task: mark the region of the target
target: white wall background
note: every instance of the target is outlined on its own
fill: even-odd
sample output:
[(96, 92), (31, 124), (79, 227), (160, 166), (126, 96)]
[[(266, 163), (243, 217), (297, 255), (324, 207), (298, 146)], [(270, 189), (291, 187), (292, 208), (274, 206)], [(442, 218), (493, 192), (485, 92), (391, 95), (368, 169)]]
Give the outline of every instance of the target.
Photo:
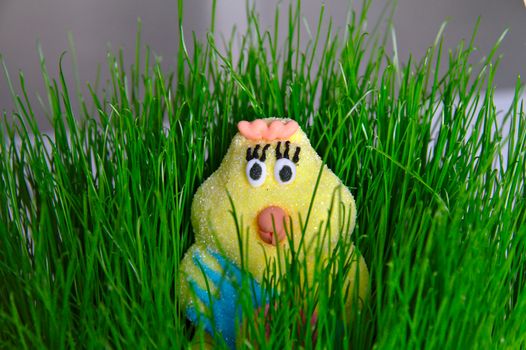
[[(33, 94), (43, 91), (35, 40), (40, 39), (51, 75), (57, 76), (59, 55), (68, 49), (67, 32), (73, 33), (78, 56), (81, 82), (94, 82), (98, 64), (104, 64), (106, 51), (110, 42), (113, 48), (123, 47), (126, 58), (133, 59), (137, 18), (141, 17), (143, 24), (143, 41), (149, 45), (155, 53), (162, 56), (165, 66), (174, 65), (177, 48), (177, 0), (0, 0), (0, 52), (4, 57), (13, 78), (20, 68), (25, 75), (29, 92)], [(446, 46), (455, 45), (461, 38), (469, 38), (477, 18), (482, 17), (477, 43), (481, 53), (487, 53), (495, 41), (507, 27), (510, 31), (502, 46), (503, 57), (499, 74), (496, 80), (497, 87), (505, 92), (514, 86), (517, 75), (526, 76), (526, 9), (522, 0), (399, 0), (394, 20), (401, 59), (405, 60), (411, 51), (417, 58), (422, 56), (426, 49), (433, 41), (442, 22), (448, 18), (449, 24), (445, 33)], [(187, 36), (194, 30), (202, 38), (210, 21), (211, 0), (186, 0), (184, 13), (185, 29)], [(244, 8), (245, 0), (218, 0), (217, 28), (228, 33), (234, 23), (243, 29), (245, 12)], [(348, 4), (362, 1), (326, 0), (326, 14), (332, 17), (337, 28), (344, 26)], [(273, 23), (276, 0), (256, 1), (264, 25), (270, 28)], [(305, 18), (312, 27), (316, 25), (321, 1), (303, 1), (302, 6)], [(0, 72), (0, 110), (11, 110), (13, 106), (4, 77)], [(374, 0), (370, 15), (374, 18), (385, 4), (385, 0)], [(281, 1), (282, 12), (286, 12), (289, 1)], [(66, 59), (66, 73), (70, 67)]]

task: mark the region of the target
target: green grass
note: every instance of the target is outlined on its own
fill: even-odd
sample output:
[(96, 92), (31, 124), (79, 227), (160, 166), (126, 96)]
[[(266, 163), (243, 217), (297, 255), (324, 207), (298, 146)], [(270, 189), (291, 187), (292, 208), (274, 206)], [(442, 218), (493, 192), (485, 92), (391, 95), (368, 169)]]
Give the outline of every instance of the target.
[[(189, 209), (194, 191), (219, 165), (240, 120), (283, 115), (297, 120), (331, 169), (349, 186), (357, 202), (358, 216), (353, 238), (370, 268), (371, 301), (352, 323), (340, 324), (336, 315), (342, 298), (331, 294), (322, 282), (329, 278), (341, 286), (341, 277), (319, 275), (321, 310), (318, 348), (498, 348), (517, 349), (526, 347), (526, 117), (520, 97), (522, 84), (518, 79), (515, 98), (508, 110), (498, 116), (493, 100), (498, 63), (498, 45), (480, 62), (472, 64), (477, 36), (446, 51), (440, 33), (424, 57), (401, 62), (385, 49), (391, 35), (374, 30), (366, 35), (367, 1), (362, 12), (352, 14), (346, 31), (336, 34), (322, 9), (311, 38), (300, 38), (301, 18), (298, 10), (276, 11), (276, 24), (285, 16), (288, 26), (268, 32), (260, 26), (254, 11), (247, 10), (248, 30), (237, 37), (243, 47), (238, 56), (213, 32), (190, 53), (181, 39), (175, 71), (164, 71), (138, 37), (135, 61), (110, 53), (108, 60), (109, 81), (103, 86), (91, 85), (89, 97), (71, 91), (61, 70), (54, 80), (42, 56), (42, 75), (47, 88), (41, 106), (32, 106), (22, 75), (9, 82), (17, 108), (2, 115), (0, 159), (0, 348), (178, 348), (188, 345), (195, 333), (177, 304), (177, 277), (179, 262), (193, 240)], [(291, 347), (311, 335), (289, 331), (298, 323), (298, 310), (293, 307), (277, 309), (271, 339), (261, 348)], [(39, 129), (35, 115), (46, 113), (53, 127), (51, 137)], [(297, 289), (280, 294), (284, 306), (295, 301)], [(287, 280), (266, 282), (293, 286), (300, 273), (292, 273)], [(248, 333), (262, 342), (261, 328), (250, 323)], [(278, 40), (279, 29), (287, 36), (283, 43)], [(313, 308), (315, 300), (307, 297), (308, 308)], [(440, 73), (438, 67), (445, 62), (446, 69)]]

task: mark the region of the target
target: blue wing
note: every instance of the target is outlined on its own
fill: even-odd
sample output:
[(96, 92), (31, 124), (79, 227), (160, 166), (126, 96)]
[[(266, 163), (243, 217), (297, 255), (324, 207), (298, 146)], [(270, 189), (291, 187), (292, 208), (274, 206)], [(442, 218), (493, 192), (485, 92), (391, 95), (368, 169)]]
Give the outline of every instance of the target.
[[(262, 292), (261, 285), (248, 273), (240, 270), (237, 265), (227, 259), (217, 252), (209, 250), (207, 251), (218, 263), (223, 271), (216, 271), (205, 262), (202, 255), (197, 249), (193, 254), (192, 259), (195, 265), (200, 268), (207, 282), (207, 289), (200, 287), (197, 282), (191, 279), (188, 281), (196, 296), (206, 307), (210, 312), (208, 316), (198, 311), (194, 305), (189, 305), (186, 310), (188, 318), (195, 324), (202, 324), (205, 330), (212, 336), (216, 333), (219, 333), (231, 349), (235, 348), (237, 330), (241, 324), (242, 312), (240, 301), (242, 287), (242, 283), (247, 282), (249, 283), (252, 301), (255, 309), (262, 305)], [(209, 287), (210, 282), (214, 288)], [(212, 290), (217, 291), (213, 293)]]

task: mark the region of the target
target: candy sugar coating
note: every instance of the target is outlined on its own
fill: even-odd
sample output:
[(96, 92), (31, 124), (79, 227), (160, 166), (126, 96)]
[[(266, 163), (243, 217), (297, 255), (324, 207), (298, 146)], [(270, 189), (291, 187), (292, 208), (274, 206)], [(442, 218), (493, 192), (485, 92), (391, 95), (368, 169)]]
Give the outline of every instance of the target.
[[(314, 263), (313, 258), (316, 248), (328, 257), (340, 239), (348, 240), (355, 225), (356, 215), (355, 201), (349, 190), (323, 162), (311, 145), (306, 135), (294, 121), (282, 119), (260, 119), (253, 122), (241, 122), (238, 126), (240, 132), (236, 134), (220, 166), (200, 187), (194, 197), (191, 210), (191, 218), (196, 241), (184, 258), (181, 267), (181, 298), (184, 304), (198, 303), (192, 295), (189, 279), (201, 287), (206, 285), (202, 271), (191, 257), (198, 253), (212, 269), (222, 269), (206, 251), (221, 252), (227, 259), (239, 265), (241, 261), (237, 228), (232, 213), (233, 203), (241, 232), (245, 267), (252, 275), (256, 281), (261, 282), (267, 265), (265, 259), (276, 259), (280, 250), (280, 257), (284, 256), (283, 251), (289, 249), (290, 242), (296, 245), (303, 240), (308, 278), (312, 278)], [(365, 299), (368, 292), (368, 270), (362, 257), (354, 256), (349, 276), (350, 290), (354, 288), (356, 269), (359, 275), (359, 298)], [(308, 225), (302, 238), (301, 221), (306, 221), (314, 194)], [(316, 183), (321, 169), (321, 174), (317, 190)], [(351, 297), (347, 304), (350, 309)]]

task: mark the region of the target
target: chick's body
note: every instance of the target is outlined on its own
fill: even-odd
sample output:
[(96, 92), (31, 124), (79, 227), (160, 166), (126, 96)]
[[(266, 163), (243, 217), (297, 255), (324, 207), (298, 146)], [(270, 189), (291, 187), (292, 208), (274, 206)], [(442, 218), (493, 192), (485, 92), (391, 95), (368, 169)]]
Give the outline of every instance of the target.
[[(245, 132), (240, 128), (241, 132), (235, 136), (218, 170), (207, 179), (198, 190), (193, 200), (191, 218), (196, 241), (184, 258), (181, 267), (181, 298), (184, 304), (200, 304), (193, 295), (191, 280), (203, 287), (206, 283), (201, 269), (192, 257), (200, 253), (208, 266), (217, 271), (222, 269), (206, 251), (218, 251), (235, 264), (240, 265), (241, 259), (238, 235), (240, 233), (245, 268), (251, 273), (256, 281), (261, 282), (267, 265), (275, 259), (285, 256), (284, 252), (293, 244), (297, 250), (302, 244), (308, 277), (312, 279), (315, 251), (321, 251), (323, 255), (329, 256), (338, 242), (343, 239), (350, 242), (350, 235), (355, 225), (356, 209), (354, 200), (349, 190), (323, 162), (312, 147), (305, 133), (299, 128), (289, 136), (283, 138), (284, 132), (276, 137), (258, 138)], [(355, 255), (348, 279), (352, 291), (359, 277), (358, 295), (362, 300), (367, 297), (368, 273), (363, 257)], [(280, 119), (256, 120), (263, 130), (282, 127), (276, 123), (285, 125), (292, 122)], [(238, 219), (238, 228), (232, 214), (232, 203)], [(304, 224), (308, 216), (308, 224), (303, 234), (300, 220)], [(322, 174), (316, 187), (320, 169)], [(350, 255), (355, 250), (351, 246)]]

